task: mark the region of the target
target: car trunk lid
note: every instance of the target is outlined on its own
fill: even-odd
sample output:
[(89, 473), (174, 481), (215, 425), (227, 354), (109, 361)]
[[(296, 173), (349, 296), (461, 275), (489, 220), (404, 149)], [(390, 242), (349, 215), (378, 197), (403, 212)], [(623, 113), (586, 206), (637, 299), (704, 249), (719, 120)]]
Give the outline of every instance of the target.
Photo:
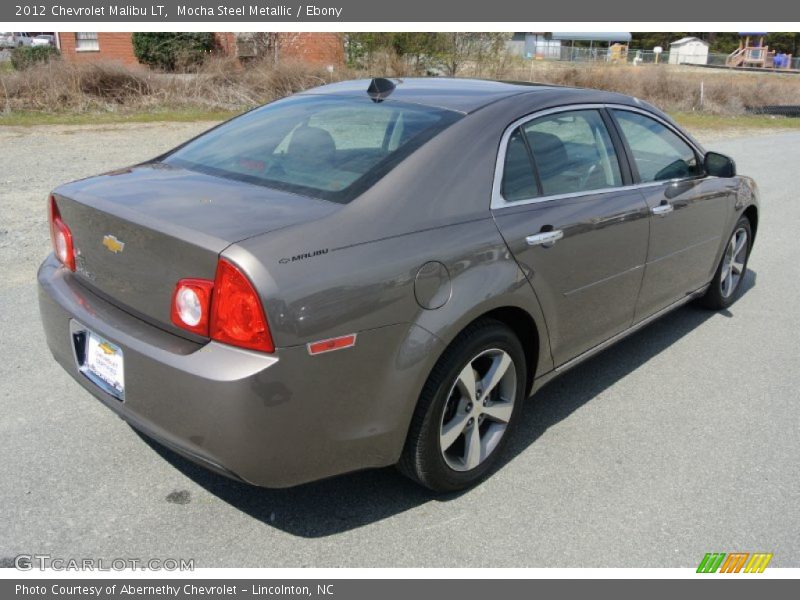
[(100, 295), (127, 311), (167, 330), (192, 338), (191, 334), (172, 325), (170, 318), (171, 297), (176, 284), (182, 278), (214, 279), (219, 254), (228, 246), (244, 239), (305, 221), (317, 219), (338, 209), (340, 205), (250, 184), (232, 181), (158, 163), (150, 163), (71, 183), (57, 189), (54, 193), (62, 218), (72, 232), (76, 255), (76, 276)]

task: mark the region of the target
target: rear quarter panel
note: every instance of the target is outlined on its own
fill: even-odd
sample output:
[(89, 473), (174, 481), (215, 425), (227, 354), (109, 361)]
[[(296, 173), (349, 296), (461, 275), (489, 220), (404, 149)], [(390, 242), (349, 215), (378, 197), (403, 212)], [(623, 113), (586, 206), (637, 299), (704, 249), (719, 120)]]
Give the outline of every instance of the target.
[[(363, 243), (328, 248), (309, 247), (310, 252), (295, 254), (285, 250), (300, 241), (313, 239), (316, 228), (326, 228), (325, 220), (300, 227), (301, 231), (280, 231), (232, 246), (222, 254), (245, 268), (260, 291), (275, 342), (282, 356), (291, 351), (306, 356), (308, 368), (302, 378), (314, 383), (315, 394), (324, 393), (327, 401), (358, 408), (352, 420), (334, 419), (337, 424), (346, 423), (347, 439), (380, 435), (381, 440), (370, 451), (376, 464), (391, 464), (398, 459), (419, 395), (433, 367), (450, 342), (472, 321), (493, 308), (509, 306), (519, 307), (532, 315), (540, 332), (537, 372), (552, 370), (547, 334), (535, 295), (498, 232), (490, 216), (482, 219)], [(437, 296), (447, 302), (432, 311), (419, 305), (414, 284), (420, 268), (432, 260), (442, 264), (448, 275), (441, 282), (443, 292)], [(357, 332), (356, 348), (308, 357), (304, 344)]]
[[(296, 232), (286, 231), (237, 244), (223, 254), (247, 269), (261, 293), (276, 345), (280, 347), (294, 346), (338, 336), (403, 323), (423, 328), (447, 345), (473, 320), (496, 307), (511, 306), (521, 308), (531, 315), (539, 328), (541, 343), (536, 350), (541, 359), (538, 370), (548, 368), (550, 355), (544, 323), (536, 298), (488, 213), (485, 218), (365, 243), (327, 248), (311, 247), (298, 254), (289, 249), (297, 238)], [(422, 266), (433, 261), (443, 264), (448, 276), (442, 281), (439, 296), (446, 302), (437, 309), (426, 309), (419, 304), (415, 292), (415, 281)], [(304, 226), (302, 239), (313, 239), (313, 228), (326, 226), (323, 222)], [(436, 361), (437, 357), (431, 357), (430, 367)]]

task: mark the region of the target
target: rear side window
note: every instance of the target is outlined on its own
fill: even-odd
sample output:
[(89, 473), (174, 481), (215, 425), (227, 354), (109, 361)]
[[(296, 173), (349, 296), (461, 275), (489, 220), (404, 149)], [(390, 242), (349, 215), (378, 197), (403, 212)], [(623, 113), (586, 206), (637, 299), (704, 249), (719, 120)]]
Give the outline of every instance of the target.
[(522, 131), (518, 128), (510, 135), (505, 157), (502, 185), (502, 195), (508, 201), (512, 202), (532, 198), (538, 196), (539, 192), (534, 173), (532, 161), (524, 139)]
[(525, 124), (523, 128), (533, 155), (544, 195), (574, 193), (619, 186), (622, 182), (619, 162), (608, 131), (602, 118), (596, 110), (583, 110), (557, 113), (539, 118)]
[(614, 110), (613, 112), (631, 150), (635, 164), (638, 170), (641, 182), (653, 182), (681, 178), (688, 178), (702, 175), (703, 169), (693, 149), (675, 133), (659, 122), (642, 114), (623, 110)]
[(459, 118), (459, 113), (436, 108), (389, 101), (377, 103), (368, 98), (332, 96), (297, 96), (276, 102), (246, 114), (199, 137), (164, 158), (164, 162), (189, 169), (343, 203), (348, 202), (372, 185), (412, 152)]

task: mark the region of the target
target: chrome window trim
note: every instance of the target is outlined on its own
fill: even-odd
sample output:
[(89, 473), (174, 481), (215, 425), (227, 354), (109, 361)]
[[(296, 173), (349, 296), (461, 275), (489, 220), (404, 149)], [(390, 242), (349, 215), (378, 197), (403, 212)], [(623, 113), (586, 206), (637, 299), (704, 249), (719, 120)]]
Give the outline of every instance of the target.
[[(504, 198), (501, 191), (506, 152), (510, 137), (514, 130), (527, 122), (552, 114), (585, 110), (600, 110), (604, 109), (625, 110), (641, 114), (655, 120), (677, 135), (683, 141), (693, 149), (698, 156), (704, 156), (703, 150), (666, 120), (647, 110), (627, 105), (610, 103), (583, 103), (585, 104), (564, 105), (557, 107), (536, 111), (518, 119), (507, 126), (501, 138), (496, 160), (492, 190), (490, 209), (493, 210), (559, 200), (607, 194), (608, 193), (662, 186), (680, 182), (699, 179), (706, 176), (681, 178), (652, 182), (639, 183), (561, 194), (539, 196), (531, 198), (513, 201), (509, 201)], [(622, 158), (617, 156), (618, 161)]]

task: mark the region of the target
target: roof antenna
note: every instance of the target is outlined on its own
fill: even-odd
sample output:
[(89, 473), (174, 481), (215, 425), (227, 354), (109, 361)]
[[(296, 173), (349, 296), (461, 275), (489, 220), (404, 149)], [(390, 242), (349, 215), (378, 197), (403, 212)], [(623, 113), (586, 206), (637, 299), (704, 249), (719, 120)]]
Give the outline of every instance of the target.
[(370, 83), (367, 92), (373, 102), (380, 103), (390, 95), (394, 90), (396, 86), (391, 80), (384, 78), (373, 78)]

